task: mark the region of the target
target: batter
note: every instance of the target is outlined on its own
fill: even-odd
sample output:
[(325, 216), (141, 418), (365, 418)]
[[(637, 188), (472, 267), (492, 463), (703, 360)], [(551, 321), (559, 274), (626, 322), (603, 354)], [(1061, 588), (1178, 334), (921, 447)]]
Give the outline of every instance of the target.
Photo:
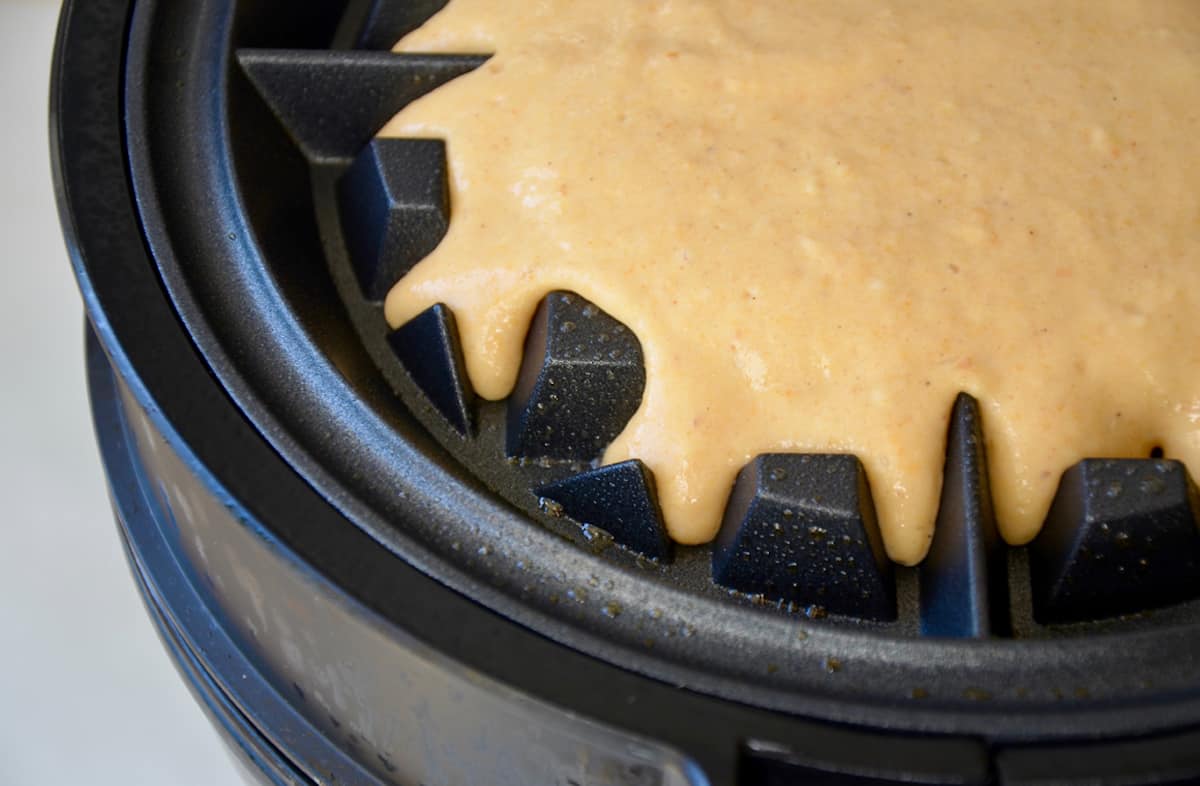
[(715, 536), (733, 479), (750, 457), (763, 452), (851, 452), (866, 465), (888, 554), (900, 563), (916, 564), (928, 549), (939, 497), (948, 415), (959, 390), (975, 395), (983, 407), (996, 509), (1003, 536), (1016, 545), (1037, 534), (1063, 470), (1083, 457), (1146, 456), (1156, 446), (1200, 469), (1200, 4), (1192, 0), (748, 0), (544, 0), (514, 8), (488, 0), (452, 0), (441, 13), (397, 44), (397, 52), (494, 52), (486, 65), (406, 107), (382, 134), (447, 139), (454, 215), (446, 238), (387, 296), (386, 318), (397, 326), (437, 301), (449, 304), (457, 317), (470, 378), (482, 396), (499, 400), (513, 388), (532, 312), (551, 289), (574, 290), (631, 328), (642, 342), (648, 380), (641, 407), (604, 456), (605, 463), (639, 457), (654, 470), (667, 528), (676, 541), (701, 544)]

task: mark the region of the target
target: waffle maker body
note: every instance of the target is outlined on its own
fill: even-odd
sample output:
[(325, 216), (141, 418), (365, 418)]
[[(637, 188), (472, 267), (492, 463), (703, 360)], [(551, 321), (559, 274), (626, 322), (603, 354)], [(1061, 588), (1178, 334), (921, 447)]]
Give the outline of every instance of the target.
[[(597, 468), (595, 450), (635, 395), (640, 364), (612, 362), (623, 382), (539, 421), (547, 374), (569, 381), (572, 350), (553, 345), (554, 324), (585, 305), (567, 292), (550, 296), (535, 321), (517, 395), (501, 404), (475, 400), (461, 371), (452, 314), (438, 308), (394, 332), (383, 322), (380, 291), (435, 243), (452, 211), (444, 198), (445, 161), (438, 144), (371, 140), (376, 130), (406, 102), (476, 67), (489, 53), (398, 57), (386, 49), (440, 6), (439, 2), (68, 1), (61, 19), (51, 95), (52, 150), (62, 221), (87, 308), (88, 372), (94, 418), (121, 535), (148, 608), (178, 669), (253, 776), (267, 783), (573, 784), (996, 783), (1184, 783), (1200, 777), (1200, 589), (1188, 558), (1196, 536), (1194, 487), (1170, 461), (1086, 462), (1065, 475), (1058, 502), (1059, 536), (1010, 550), (994, 537), (978, 408), (961, 396), (952, 418), (939, 532), (930, 556), (917, 570), (878, 564), (846, 583), (831, 572), (780, 584), (778, 564), (792, 547), (747, 547), (760, 533), (771, 484), (785, 477), (768, 456), (746, 469), (732, 498), (744, 503), (714, 547), (671, 547), (654, 527), (653, 480), (642, 467)], [(1135, 544), (1111, 558), (1169, 565), (1115, 600), (1126, 571), (1110, 575), (1078, 558), (1109, 527), (1157, 534), (1170, 553)], [(835, 525), (863, 530), (863, 501), (852, 482)], [(1113, 476), (1155, 492), (1103, 502)], [(843, 457), (804, 457), (824, 467), (854, 467)], [(575, 424), (564, 442), (545, 437), (560, 423)]]

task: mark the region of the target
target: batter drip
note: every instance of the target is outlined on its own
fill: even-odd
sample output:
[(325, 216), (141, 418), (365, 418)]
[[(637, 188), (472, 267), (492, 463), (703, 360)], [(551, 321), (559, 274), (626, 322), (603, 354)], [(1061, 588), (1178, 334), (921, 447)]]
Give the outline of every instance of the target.
[(641, 407), (603, 457), (609, 463), (637, 456), (653, 469), (668, 531), (680, 543), (702, 543), (714, 537), (736, 471), (758, 452), (855, 452), (867, 468), (887, 551), (897, 562), (916, 564), (928, 549), (939, 496), (948, 416), (958, 391), (972, 393), (983, 407), (998, 524), (1014, 545), (1036, 535), (1063, 470), (1083, 457), (1146, 456), (1155, 445), (1196, 469), (1200, 461), (1200, 6), (1192, 0), (810, 0), (622, 0), (604, 3), (546, 0), (518, 12), (492, 0), (454, 0), (396, 46), (399, 52), (494, 52), (487, 64), (407, 106), (381, 133), (446, 139), (454, 216), (442, 244), (391, 290), (385, 306), (389, 323), (399, 325), (437, 301), (457, 316), (469, 377), (481, 396), (502, 399), (514, 385), (527, 328), (540, 298), (555, 288), (575, 291), (630, 327), (642, 343), (648, 379)]

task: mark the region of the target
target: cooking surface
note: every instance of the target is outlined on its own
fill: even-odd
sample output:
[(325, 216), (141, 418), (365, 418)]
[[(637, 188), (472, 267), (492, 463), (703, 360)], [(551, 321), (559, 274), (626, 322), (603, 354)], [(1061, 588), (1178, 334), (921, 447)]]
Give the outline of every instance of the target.
[(0, 99), (4, 104), (0, 143), (6, 157), (0, 185), (0, 259), (0, 353), (5, 369), (0, 386), (0, 464), (5, 510), (0, 562), (0, 783), (12, 786), (77, 783), (222, 786), (241, 782), (229, 757), (156, 638), (125, 561), (106, 492), (86, 399), (83, 351), (83, 312), (59, 228), (49, 168), (46, 111), (51, 49), (58, 12), (55, 2), (0, 2)]

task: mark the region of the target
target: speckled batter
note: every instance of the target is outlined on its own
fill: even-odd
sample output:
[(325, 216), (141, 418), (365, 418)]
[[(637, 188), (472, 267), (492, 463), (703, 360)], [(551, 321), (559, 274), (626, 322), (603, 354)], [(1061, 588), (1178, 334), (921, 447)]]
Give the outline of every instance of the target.
[(447, 139), (454, 216), (444, 242), (390, 292), (385, 313), (396, 326), (438, 301), (456, 313), (470, 377), (481, 396), (503, 398), (514, 384), (526, 331), (539, 300), (551, 289), (575, 290), (633, 329), (643, 345), (648, 379), (641, 408), (603, 457), (607, 463), (638, 457), (653, 469), (668, 530), (681, 543), (701, 543), (714, 537), (735, 473), (755, 454), (772, 451), (854, 452), (867, 469), (889, 555), (915, 564), (927, 551), (938, 502), (948, 417), (956, 393), (968, 391), (982, 402), (999, 527), (1011, 543), (1027, 542), (1040, 527), (1062, 471), (1082, 457), (1147, 455), (1153, 446), (1200, 468), (1200, 4), (1192, 0), (612, 0), (546, 0), (514, 7), (488, 0), (452, 0), (442, 12), (398, 44), (398, 51), (494, 52), (486, 65), (408, 106), (383, 130), (384, 135)]

